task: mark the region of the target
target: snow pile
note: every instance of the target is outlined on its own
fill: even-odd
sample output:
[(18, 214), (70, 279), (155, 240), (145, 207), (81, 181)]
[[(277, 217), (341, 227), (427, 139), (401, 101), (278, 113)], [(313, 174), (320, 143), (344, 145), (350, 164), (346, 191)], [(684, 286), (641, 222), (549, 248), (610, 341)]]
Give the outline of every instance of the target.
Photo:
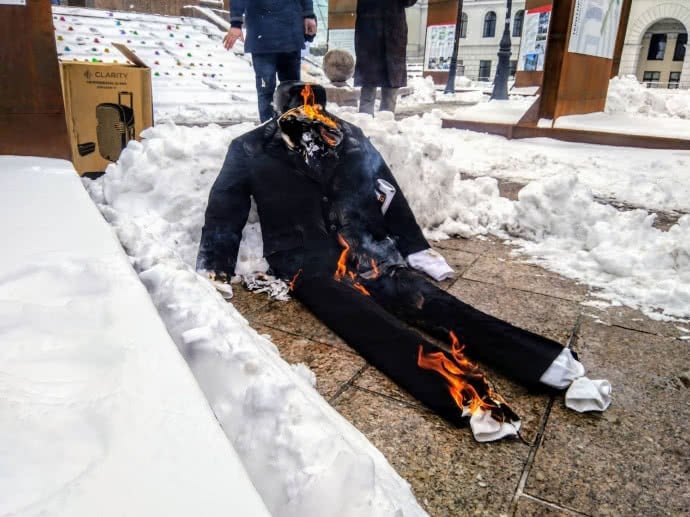
[(652, 117), (671, 117), (683, 119), (690, 119), (690, 90), (674, 89), (648, 88), (639, 82), (635, 76), (630, 75), (611, 78), (609, 85), (605, 112), (609, 114), (627, 113), (632, 114), (640, 114)]
[(89, 200), (70, 162), (40, 158), (0, 156), (0, 235), (4, 244), (0, 260), (0, 430), (0, 515), (51, 515), (88, 516), (157, 515), (174, 516), (269, 515), (238, 457), (226, 439), (205, 400), (112, 231)]
[[(423, 515), (406, 482), (398, 476), (378, 450), (336, 412), (313, 389), (314, 375), (302, 365), (292, 368), (281, 360), (273, 344), (250, 328), (245, 319), (213, 289), (210, 283), (192, 270), (208, 193), (221, 165), (230, 139), (249, 128), (245, 126), (189, 128), (167, 124), (146, 130), (143, 143), (130, 142), (117, 165), (110, 166), (104, 176), (95, 182), (84, 181), (117, 233), (183, 356), (188, 362), (224, 430), (272, 515)], [(243, 244), (246, 269), (261, 260), (259, 233), (251, 242)]]
[[(653, 227), (655, 216), (643, 210), (620, 211), (610, 206), (595, 202), (590, 191), (580, 183), (575, 174), (559, 176), (531, 183), (520, 191), (514, 222), (507, 225), (508, 232), (523, 239), (518, 242), (523, 251), (550, 269), (602, 289), (594, 294), (611, 302), (634, 306), (642, 306), (650, 317), (659, 318), (665, 316), (690, 317), (690, 215), (683, 216), (666, 233)], [(654, 307), (662, 309), (661, 314), (649, 309)]]

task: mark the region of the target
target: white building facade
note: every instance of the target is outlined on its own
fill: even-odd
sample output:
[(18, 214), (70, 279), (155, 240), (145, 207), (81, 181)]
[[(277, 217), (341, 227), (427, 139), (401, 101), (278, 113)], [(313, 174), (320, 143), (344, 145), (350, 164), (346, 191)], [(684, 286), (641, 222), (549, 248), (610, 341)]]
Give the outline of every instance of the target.
[[(619, 70), (619, 75), (635, 75), (638, 79), (653, 87), (690, 87), (690, 52), (686, 52), (688, 32), (690, 25), (690, 0), (633, 0)], [(506, 16), (506, 0), (463, 0), (463, 24), (459, 46), (459, 72), (474, 80), (493, 80), (496, 71), (498, 46), (504, 30)], [(426, 24), (428, 5), (426, 0), (421, 0), (407, 11), (409, 32), (408, 37), (408, 56), (412, 61), (424, 59), (429, 40)], [(526, 4), (518, 0), (513, 2), (510, 20), (510, 30), (512, 43), (511, 72), (516, 71), (519, 53)], [(594, 4), (605, 4), (604, 0), (588, 0)], [(428, 65), (429, 57), (427, 48), (426, 64)]]

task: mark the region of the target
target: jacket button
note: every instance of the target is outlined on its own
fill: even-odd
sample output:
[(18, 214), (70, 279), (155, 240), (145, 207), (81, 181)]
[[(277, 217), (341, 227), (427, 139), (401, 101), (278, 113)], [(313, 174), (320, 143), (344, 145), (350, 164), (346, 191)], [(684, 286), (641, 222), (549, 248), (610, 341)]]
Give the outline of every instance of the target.
[(337, 228), (335, 224), (332, 224), (330, 227), (331, 231), (336, 231)]
[(323, 202), (326, 203), (330, 200), (329, 199), (327, 196), (323, 196), (322, 199)]

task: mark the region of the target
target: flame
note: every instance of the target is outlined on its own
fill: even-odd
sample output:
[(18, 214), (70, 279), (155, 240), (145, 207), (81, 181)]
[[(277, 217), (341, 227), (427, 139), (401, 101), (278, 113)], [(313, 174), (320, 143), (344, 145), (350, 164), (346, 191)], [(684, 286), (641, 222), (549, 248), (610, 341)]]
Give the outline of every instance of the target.
[(344, 277), (347, 272), (346, 262), (348, 253), (349, 255), (350, 246), (340, 234), (338, 234), (338, 240), (340, 244), (344, 248), (341, 254), (337, 263), (337, 268), (334, 277), (336, 280), (341, 281)]
[(347, 276), (351, 280), (352, 286), (366, 296), (371, 296), (367, 289), (362, 284), (357, 281), (357, 273), (348, 270), (346, 264), (348, 255), (350, 250), (350, 246), (344, 238), (338, 233), (338, 240), (343, 249), (339, 258), (334, 276), (337, 281), (343, 281), (341, 280)]
[[(417, 364), (422, 368), (437, 371), (447, 380), (449, 392), (459, 408), (467, 408), (470, 414), (474, 414), (478, 409), (489, 410), (493, 408), (497, 408), (499, 403), (505, 403), (504, 399), (490, 388), (484, 376), (476, 365), (468, 360), (463, 353), (464, 345), (460, 345), (455, 335), (451, 330), (450, 334), (451, 342), (451, 351), (452, 361), (443, 352), (437, 352), (424, 354), (422, 345), (419, 346)], [(485, 393), (478, 393), (477, 386)]]
[(295, 284), (299, 276), (302, 272), (302, 271), (301, 267), (293, 277), (289, 284), (289, 289), (290, 291), (294, 291)]
[[(330, 118), (322, 114), (322, 106), (315, 103), (315, 95), (310, 85), (306, 84), (302, 90), (301, 95), (304, 101), (303, 111), (305, 115), (312, 119), (318, 120), (330, 127), (336, 128), (337, 126), (336, 122)], [(328, 136), (322, 131), (321, 133), (325, 140), (330, 143), (329, 140), (335, 143), (335, 140)]]

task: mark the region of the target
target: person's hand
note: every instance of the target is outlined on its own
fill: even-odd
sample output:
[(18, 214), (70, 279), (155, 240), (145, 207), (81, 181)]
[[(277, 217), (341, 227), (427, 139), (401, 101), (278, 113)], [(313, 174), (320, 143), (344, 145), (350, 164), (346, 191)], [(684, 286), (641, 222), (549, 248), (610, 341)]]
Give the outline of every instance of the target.
[(304, 33), (308, 36), (313, 36), (316, 34), (317, 30), (317, 23), (315, 19), (311, 18), (305, 18), (304, 21)]
[(226, 34), (223, 39), (223, 44), (226, 49), (229, 50), (232, 48), (237, 40), (244, 41), (242, 30), (241, 28), (231, 27)]

